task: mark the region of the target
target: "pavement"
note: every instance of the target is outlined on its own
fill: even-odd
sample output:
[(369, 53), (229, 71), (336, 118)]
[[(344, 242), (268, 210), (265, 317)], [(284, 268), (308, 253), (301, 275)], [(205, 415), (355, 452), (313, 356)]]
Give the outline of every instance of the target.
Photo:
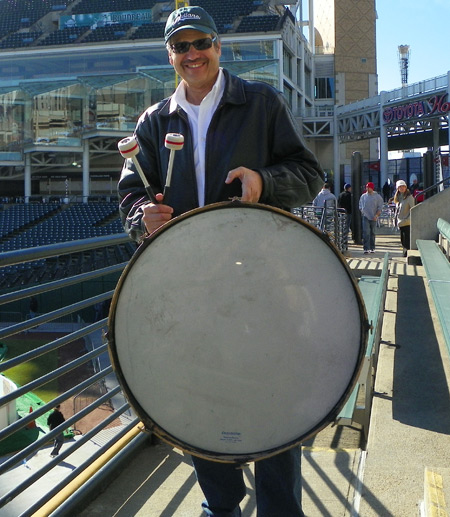
[[(388, 226), (378, 229), (376, 254), (364, 255), (361, 246), (351, 245), (346, 260), (352, 269), (380, 270), (385, 252), (390, 255), (390, 271), (369, 435), (367, 445), (362, 444), (361, 429), (357, 426), (329, 426), (303, 444), (303, 510), (308, 517), (403, 516), (448, 517), (450, 500), (450, 360), (433, 306), (428, 295), (423, 267), (403, 257), (398, 232)], [(202, 517), (200, 506), (203, 497), (195, 479), (188, 454), (154, 439), (136, 452), (114, 476), (114, 480), (87, 505), (67, 513), (55, 511), (52, 516), (69, 515), (79, 517)], [(256, 517), (253, 470), (251, 463), (244, 471), (248, 490), (242, 506), (242, 517)], [(87, 449), (78, 453), (80, 458), (69, 456), (64, 464), (53, 469), (55, 476), (72, 467), (91, 451)], [(33, 462), (46, 461), (49, 450), (45, 450), (14, 471), (16, 475), (23, 469), (34, 469)], [(0, 516), (19, 515), (18, 508), (10, 507), (8, 514), (0, 512)], [(52, 479), (42, 480), (37, 489), (43, 491)], [(13, 483), (15, 478), (7, 478), (2, 483)], [(34, 497), (29, 492), (24, 498)]]
[[(446, 505), (450, 503), (450, 362), (433, 306), (429, 301), (423, 267), (403, 257), (398, 233), (391, 227), (378, 228), (376, 254), (364, 255), (361, 246), (351, 245), (346, 258), (351, 269), (381, 270), (384, 253), (389, 252), (390, 271), (368, 444), (361, 449), (361, 430), (356, 426), (329, 426), (303, 445), (303, 510), (308, 517), (434, 516), (445, 517), (450, 515)], [(113, 516), (118, 517), (201, 517), (202, 494), (195, 480), (189, 457), (179, 450), (158, 442), (141, 450), (107, 489), (79, 513), (79, 517)], [(256, 517), (253, 471), (251, 465), (245, 471), (248, 493), (241, 506), (243, 517)]]

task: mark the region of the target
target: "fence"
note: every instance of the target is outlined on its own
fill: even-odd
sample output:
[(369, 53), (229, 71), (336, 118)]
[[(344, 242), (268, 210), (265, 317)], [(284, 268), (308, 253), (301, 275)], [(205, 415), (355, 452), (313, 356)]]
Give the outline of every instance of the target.
[[(14, 483), (2, 483), (0, 495), (0, 510), (12, 515), (29, 515), (51, 502), (52, 498), (73, 480), (78, 480), (77, 486), (95, 486), (95, 481), (108, 474), (108, 468), (95, 468), (105, 451), (114, 450), (113, 458), (124, 457), (145, 441), (147, 435), (138, 430), (139, 421), (122, 395), (108, 357), (106, 344), (100, 337), (106, 325), (106, 318), (86, 325), (79, 316), (80, 311), (111, 298), (114, 291), (108, 291), (29, 319), (8, 313), (8, 304), (43, 293), (55, 292), (59, 289), (69, 289), (78, 283), (122, 271), (125, 263), (0, 295), (0, 306), (5, 309), (0, 330), (0, 340), (10, 352), (5, 354), (5, 360), (0, 365), (0, 373), (9, 379), (10, 388), (0, 391), (0, 411), (5, 417), (7, 425), (0, 429), (0, 475), (5, 479), (13, 475)], [(45, 258), (109, 246), (128, 241), (128, 236), (121, 234), (3, 253), (0, 259), (0, 267)], [(44, 449), (65, 428), (67, 440), (58, 456), (32, 469), (19, 469)], [(66, 423), (51, 431), (46, 424), (48, 414), (59, 403), (66, 408), (73, 407), (71, 414), (66, 414)], [(54, 470), (57, 465), (64, 464), (69, 456), (71, 468), (55, 481)], [(28, 372), (24, 384), (16, 382), (15, 377), (23, 378), (23, 372)], [(19, 344), (26, 344), (25, 350), (16, 355)], [(85, 426), (82, 435), (77, 428), (83, 420)], [(51, 385), (56, 386), (50, 397), (48, 393)], [(82, 490), (78, 490), (71, 496), (74, 500)], [(42, 392), (48, 394), (40, 399), (36, 394)], [(64, 353), (65, 361), (56, 360)], [(43, 369), (42, 364), (55, 365)], [(41, 489), (43, 480), (47, 489)]]

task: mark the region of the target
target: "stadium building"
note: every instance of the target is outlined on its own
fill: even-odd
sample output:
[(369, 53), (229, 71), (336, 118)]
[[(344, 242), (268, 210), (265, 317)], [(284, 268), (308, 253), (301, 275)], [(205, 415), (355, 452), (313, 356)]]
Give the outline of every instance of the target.
[[(172, 93), (177, 79), (168, 61), (163, 39), (165, 21), (172, 10), (184, 2), (163, 2), (152, 0), (78, 1), (56, 2), (52, 0), (0, 0), (3, 16), (0, 28), (0, 176), (2, 197), (17, 199), (63, 199), (86, 202), (90, 198), (113, 196), (122, 161), (117, 151), (118, 140), (131, 134), (138, 117), (146, 107)], [(375, 18), (374, 0), (361, 0), (356, 4), (348, 0), (306, 0), (288, 3), (274, 0), (197, 0), (198, 4), (210, 12), (216, 21), (222, 42), (222, 65), (241, 77), (266, 81), (284, 93), (298, 120), (308, 144), (318, 156), (331, 180), (336, 168), (333, 138), (334, 106), (367, 98), (376, 93)], [(378, 160), (376, 144), (360, 142), (340, 152), (342, 163), (349, 162), (351, 152), (361, 149), (366, 159)]]
[[(145, 0), (80, 0), (61, 2), (53, 0), (0, 0), (3, 16), (0, 25), (0, 180), (2, 198), (17, 200), (64, 200), (76, 202), (113, 198), (122, 161), (117, 149), (117, 141), (132, 133), (139, 115), (150, 105), (172, 93), (177, 82), (163, 43), (163, 31), (167, 17), (174, 8), (189, 2)], [(387, 180), (423, 178), (424, 162), (421, 157), (388, 163), (388, 150), (427, 147), (434, 152), (433, 181), (448, 176), (448, 154), (441, 158), (440, 145), (448, 146), (448, 76), (436, 82), (403, 87), (389, 95), (378, 95), (376, 64), (376, 19), (375, 0), (299, 0), (295, 2), (280, 2), (276, 0), (195, 0), (210, 12), (216, 21), (222, 42), (222, 65), (243, 78), (266, 81), (282, 91), (291, 106), (308, 145), (318, 156), (336, 192), (350, 179), (352, 157), (356, 151), (361, 154), (364, 165), (363, 180), (370, 179), (379, 187)], [(413, 109), (424, 103), (422, 111)]]

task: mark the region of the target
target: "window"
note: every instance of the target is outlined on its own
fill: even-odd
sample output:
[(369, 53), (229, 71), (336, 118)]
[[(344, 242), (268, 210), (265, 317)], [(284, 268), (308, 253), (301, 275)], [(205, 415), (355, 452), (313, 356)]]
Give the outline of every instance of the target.
[(314, 95), (315, 99), (334, 99), (334, 78), (329, 77), (327, 78), (315, 78), (315, 88)]

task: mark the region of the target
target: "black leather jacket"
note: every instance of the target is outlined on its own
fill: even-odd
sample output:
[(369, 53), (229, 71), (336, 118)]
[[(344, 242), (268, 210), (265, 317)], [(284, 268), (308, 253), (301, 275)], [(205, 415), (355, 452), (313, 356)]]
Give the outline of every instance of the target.
[[(205, 205), (242, 196), (241, 181), (235, 180), (230, 186), (224, 183), (229, 170), (242, 166), (255, 170), (263, 177), (263, 191), (259, 202), (286, 209), (310, 202), (322, 187), (324, 179), (323, 172), (314, 155), (306, 149), (295, 121), (282, 95), (266, 83), (245, 81), (224, 71), (226, 82), (224, 94), (212, 118), (207, 135), (205, 165)], [(169, 113), (170, 97), (151, 107), (143, 113), (136, 126), (135, 134), (140, 146), (139, 161), (155, 193), (162, 192), (168, 165), (169, 153), (164, 144), (166, 133), (181, 133), (185, 140), (183, 149), (175, 153), (169, 204), (174, 210), (174, 217), (199, 206), (198, 201), (191, 131), (186, 113), (179, 107), (173, 113)], [(134, 240), (139, 240), (144, 232), (140, 206), (148, 201), (143, 185), (131, 161), (127, 160), (124, 165), (118, 187), (120, 204), (120, 214), (126, 230)]]

